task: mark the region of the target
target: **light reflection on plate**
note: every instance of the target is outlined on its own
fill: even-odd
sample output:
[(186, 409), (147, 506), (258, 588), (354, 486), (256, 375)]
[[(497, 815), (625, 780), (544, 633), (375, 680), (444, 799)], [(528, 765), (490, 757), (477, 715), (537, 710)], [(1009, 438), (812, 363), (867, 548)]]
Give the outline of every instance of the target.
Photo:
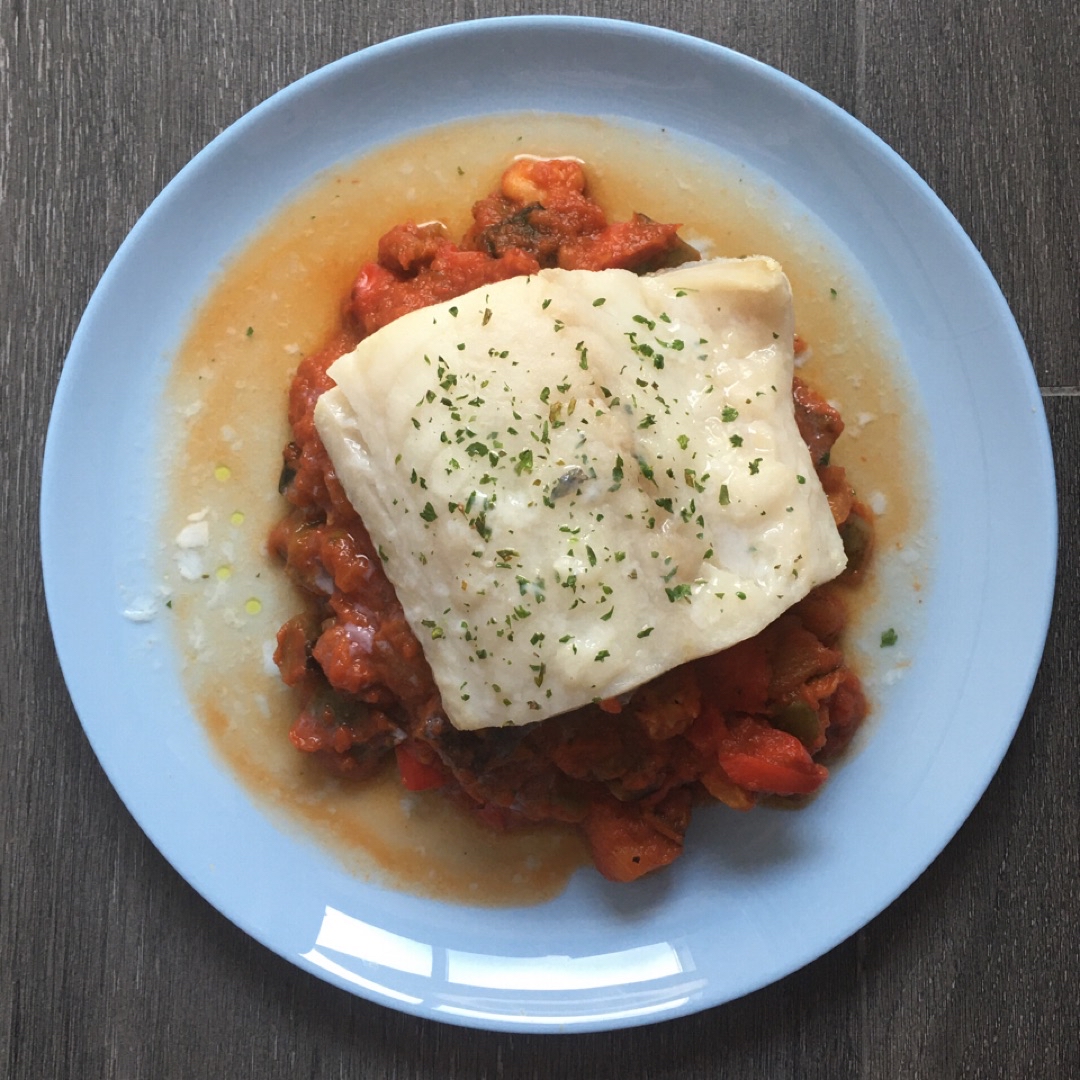
[[(1014, 732), (1034, 679), (1049, 616), (1056, 548), (1055, 485), (1044, 417), (1025, 349), (1003, 299), (970, 242), (927, 187), (873, 135), (817, 95), (760, 64), (695, 39), (625, 23), (533, 17), (455, 25), (375, 46), (303, 79), (239, 121), (188, 166), (141, 219), (101, 281), (76, 336), (58, 390), (46, 451), (42, 499), (42, 547), (49, 613), (66, 680), (88, 736), (115, 787), (151, 839), (192, 885), (247, 932), (307, 970), (376, 1002), (451, 1022), (505, 1030), (592, 1030), (646, 1023), (719, 1004), (781, 978), (852, 934), (901, 893), (948, 842), (989, 782)], [(698, 815), (680, 864), (629, 889), (580, 873), (560, 899), (527, 911), (471, 909), (390, 892), (351, 878), (332, 857), (270, 823), (216, 760), (185, 701), (160, 624), (127, 617), (154, 588), (153, 419), (170, 355), (212, 273), (277, 206), (315, 173), (406, 132), (461, 117), (528, 109), (608, 115), (669, 127), (740, 157), (815, 214), (851, 253), (882, 300), (906, 356), (929, 423), (937, 559), (912, 675), (887, 690), (874, 733), (853, 767), (837, 770), (825, 794), (800, 814)]]

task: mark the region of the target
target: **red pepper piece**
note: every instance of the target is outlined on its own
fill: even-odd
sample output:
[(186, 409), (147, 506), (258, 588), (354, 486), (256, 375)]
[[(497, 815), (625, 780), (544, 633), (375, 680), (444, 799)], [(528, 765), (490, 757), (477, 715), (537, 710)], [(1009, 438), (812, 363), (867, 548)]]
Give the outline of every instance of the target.
[(783, 795), (808, 794), (816, 790), (829, 775), (826, 768), (814, 762), (803, 743), (793, 735), (775, 728), (761, 720), (748, 716), (735, 718), (727, 724), (728, 734), (721, 742), (718, 751), (719, 764), (732, 781), (747, 790)]
[(441, 766), (433, 763), (425, 763), (415, 756), (406, 745), (400, 744), (395, 747), (396, 760), (403, 785), (410, 791), (428, 790), (441, 787), (445, 784), (447, 777)]

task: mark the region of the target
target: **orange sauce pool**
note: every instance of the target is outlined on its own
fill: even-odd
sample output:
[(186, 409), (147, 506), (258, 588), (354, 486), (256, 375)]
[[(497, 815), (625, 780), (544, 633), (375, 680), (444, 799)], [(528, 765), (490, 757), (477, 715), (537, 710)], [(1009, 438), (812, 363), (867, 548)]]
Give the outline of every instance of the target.
[(277, 491), (282, 446), (289, 437), (285, 416), (286, 391), (300, 357), (317, 349), (334, 326), (359, 264), (373, 257), (379, 235), (403, 220), (444, 220), (455, 237), (465, 230), (473, 202), (493, 189), (514, 155), (575, 156), (585, 161), (591, 190), (614, 220), (640, 211), (657, 220), (682, 222), (681, 235), (707, 255), (769, 254), (783, 263), (795, 293), (797, 332), (812, 345), (802, 375), (840, 407), (847, 425), (833, 460), (846, 466), (859, 495), (879, 508), (877, 571), (862, 590), (848, 648), (864, 674), (884, 661), (876, 641), (899, 607), (915, 603), (925, 560), (918, 547), (924, 508), (911, 480), (919, 475), (918, 425), (897, 355), (870, 300), (821, 229), (748, 171), (713, 157), (671, 135), (587, 118), (528, 115), (471, 121), (423, 133), (325, 175), (275, 216), (211, 283), (176, 357), (168, 391), (165, 444), (170, 497), (162, 526), (165, 582), (185, 686), (216, 750), (253, 796), (283, 823), (330, 847), (356, 874), (406, 890), (464, 902), (499, 905), (537, 903), (555, 896), (587, 857), (575, 831), (551, 825), (497, 835), (468, 819), (435, 793), (408, 794), (390, 771), (370, 783), (337, 781), (294, 749), (286, 736), (297, 707), (271, 661), (276, 630), (301, 604), (265, 548), (266, 534), (286, 508)]

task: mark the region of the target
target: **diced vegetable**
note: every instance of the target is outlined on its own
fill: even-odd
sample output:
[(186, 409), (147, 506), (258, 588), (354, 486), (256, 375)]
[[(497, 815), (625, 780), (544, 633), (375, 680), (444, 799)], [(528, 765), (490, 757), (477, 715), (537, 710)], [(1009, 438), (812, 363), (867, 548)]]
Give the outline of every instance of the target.
[(395, 747), (396, 761), (403, 784), (409, 791), (421, 791), (442, 787), (447, 781), (446, 771), (440, 766), (423, 762), (404, 744), (400, 744)]
[(803, 700), (795, 700), (783, 708), (772, 717), (772, 723), (778, 729), (794, 736), (809, 749), (814, 747), (821, 735), (821, 726), (818, 711)]
[(653, 870), (671, 863), (681, 854), (682, 844), (661, 833), (642, 817), (634, 805), (620, 803), (613, 799), (595, 804), (582, 826), (598, 870), (608, 879), (619, 882), (632, 881)]

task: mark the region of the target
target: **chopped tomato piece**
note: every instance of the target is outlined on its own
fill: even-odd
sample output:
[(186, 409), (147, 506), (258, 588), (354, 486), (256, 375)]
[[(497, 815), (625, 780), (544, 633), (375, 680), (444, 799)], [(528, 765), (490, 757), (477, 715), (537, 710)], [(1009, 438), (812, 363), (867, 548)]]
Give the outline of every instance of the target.
[(583, 829), (596, 865), (601, 874), (610, 880), (618, 882), (632, 881), (655, 869), (669, 864), (681, 854), (682, 843), (661, 832), (641, 814), (638, 807), (611, 799), (595, 803), (583, 823)]
[(793, 393), (797, 425), (803, 440), (807, 445), (815, 466), (827, 465), (832, 447), (844, 429), (844, 424), (838, 411), (834, 408), (818, 393), (796, 376), (793, 381)]
[(317, 631), (314, 619), (306, 614), (300, 614), (288, 620), (278, 631), (276, 648), (273, 659), (279, 670), (283, 682), (290, 686), (298, 686), (308, 674), (310, 669), (311, 646)]
[(419, 791), (442, 787), (447, 781), (446, 771), (438, 764), (422, 762), (405, 744), (400, 744), (395, 747), (395, 753), (397, 764), (403, 785), (410, 791)]
[(597, 234), (568, 240), (559, 251), (559, 266), (564, 269), (602, 270), (615, 268), (632, 270), (644, 267), (668, 253), (678, 245), (678, 225), (653, 222), (642, 215), (635, 215), (631, 221), (610, 224)]
[(430, 264), (442, 248), (448, 244), (446, 228), (436, 221), (419, 226), (411, 221), (394, 227), (380, 238), (378, 246), (378, 263), (389, 270), (406, 274), (415, 273), (420, 267)]
[(290, 739), (295, 747), (302, 752), (313, 753), (325, 750), (331, 750), (337, 754), (345, 754), (353, 745), (353, 733), (347, 725), (338, 721), (333, 711), (329, 708), (312, 705), (300, 712), (289, 733)]
[(409, 312), (454, 298), (481, 286), (514, 277), (534, 273), (541, 268), (534, 258), (512, 247), (499, 258), (493, 258), (485, 252), (461, 250), (449, 242), (443, 242), (429, 261), (422, 265), (413, 276), (402, 276), (376, 263), (367, 264), (361, 268), (352, 289), (351, 308), (364, 332), (370, 334)]

